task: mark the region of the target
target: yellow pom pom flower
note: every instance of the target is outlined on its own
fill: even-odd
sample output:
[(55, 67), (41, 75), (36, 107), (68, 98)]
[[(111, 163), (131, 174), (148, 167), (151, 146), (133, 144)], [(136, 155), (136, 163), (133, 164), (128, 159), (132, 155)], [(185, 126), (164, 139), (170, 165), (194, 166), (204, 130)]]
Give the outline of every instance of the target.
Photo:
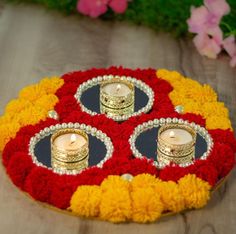
[(217, 95), (215, 91), (208, 85), (201, 85), (196, 81), (186, 78), (178, 73), (162, 69), (157, 71), (157, 75), (158, 77), (168, 81), (172, 85), (174, 89), (169, 95), (169, 96), (174, 106), (181, 105), (184, 107), (184, 113), (191, 113), (203, 115), (201, 116), (206, 119), (206, 128), (209, 129), (224, 129), (222, 130), (228, 129), (232, 130), (231, 121), (230, 123), (229, 114), (227, 108), (225, 108), (224, 104), (220, 102), (217, 102)]
[(129, 190), (130, 185), (128, 181), (119, 176), (115, 176), (111, 175), (109, 176), (105, 179), (103, 181), (101, 185), (102, 190), (105, 191), (110, 190), (112, 188), (114, 189), (119, 188), (127, 190)]
[(100, 217), (101, 219), (110, 221), (116, 223), (127, 221), (131, 218), (131, 203), (129, 190), (128, 190), (123, 186), (117, 187), (119, 188), (113, 188), (115, 187), (111, 185), (111, 187), (106, 186), (107, 191), (103, 192), (103, 193), (100, 206)]
[(181, 81), (182, 79), (182, 75), (179, 73), (175, 71), (171, 71), (164, 69), (161, 69), (157, 70), (157, 77), (164, 79), (171, 83), (171, 84), (177, 81)]
[(7, 114), (4, 115), (0, 117), (0, 125), (4, 125), (8, 123), (12, 122), (12, 120), (14, 116), (12, 116), (12, 115), (7, 113)]
[(191, 113), (198, 114), (202, 114), (202, 107), (200, 103), (192, 100), (193, 99), (187, 99), (183, 102), (184, 104), (183, 103), (184, 107), (184, 113)]
[[(19, 98), (13, 100), (9, 102), (5, 109), (5, 113), (0, 119), (0, 127), (2, 132), (6, 131), (6, 133), (2, 134), (2, 138), (0, 144), (0, 150), (2, 151), (5, 145), (9, 140), (15, 136), (20, 127), (23, 127), (30, 124), (36, 124), (42, 120), (46, 119), (49, 110), (53, 109), (58, 101), (58, 97), (53, 94), (64, 84), (64, 80), (57, 77), (53, 77), (51, 78), (45, 78), (38, 84), (31, 85), (22, 89), (19, 94)], [(7, 129), (6, 126), (10, 126), (10, 131), (8, 127)]]
[(156, 220), (160, 217), (163, 210), (163, 204), (160, 199), (160, 197), (156, 192), (155, 190), (149, 187), (145, 188), (136, 189), (131, 193), (132, 205), (132, 219), (133, 221), (141, 223), (152, 222)]
[(32, 103), (30, 101), (23, 99), (15, 99), (11, 101), (7, 104), (7, 105), (5, 109), (5, 112), (12, 116), (13, 116), (18, 113), (25, 109), (30, 107), (31, 105), (32, 107)]
[(158, 184), (159, 185), (156, 189), (157, 194), (160, 194), (160, 196), (164, 206), (164, 210), (167, 211), (175, 212), (176, 213), (181, 211), (184, 210), (185, 206), (184, 199), (179, 188), (178, 184), (174, 183), (176, 182), (171, 181), (165, 182), (163, 181)]
[(228, 118), (229, 116), (229, 112), (227, 108), (225, 106), (223, 102), (207, 102), (202, 105), (202, 114), (204, 114), (204, 117), (207, 118), (212, 116), (216, 116)]
[(39, 84), (41, 88), (45, 90), (47, 94), (52, 94), (56, 93), (57, 90), (64, 84), (64, 80), (58, 77), (49, 77), (51, 78), (45, 77), (47, 78), (42, 79)]
[(190, 100), (192, 99), (187, 99), (183, 94), (183, 93), (178, 92), (176, 89), (172, 91), (169, 95), (169, 96), (172, 101), (173, 105), (177, 106), (178, 105), (183, 105), (183, 104), (188, 102), (188, 100), (192, 101)]
[(186, 207), (187, 208), (191, 209), (192, 208), (200, 208), (204, 206), (206, 204), (210, 197), (210, 192), (211, 186), (205, 181), (197, 177), (193, 174), (190, 174), (185, 176), (178, 181), (180, 191), (184, 199)]
[(48, 110), (46, 111), (53, 109), (56, 104), (59, 100), (57, 96), (52, 94), (47, 94), (49, 95), (45, 95), (39, 98), (35, 103), (35, 105), (39, 107)]
[(108, 220), (115, 223), (123, 222), (129, 220), (131, 215), (131, 206), (130, 195), (129, 190), (130, 186), (129, 182), (125, 180), (119, 176), (109, 176), (101, 183), (101, 188), (103, 192), (102, 198), (100, 206), (100, 218), (104, 220)]
[(149, 174), (141, 174), (136, 176), (135, 176), (131, 182), (131, 189), (133, 190), (137, 189), (144, 188), (144, 189), (148, 187), (155, 189), (158, 185), (158, 182), (161, 181), (154, 176)]
[(34, 106), (20, 112), (15, 118), (15, 119), (21, 126), (25, 126), (31, 124), (36, 124), (42, 120), (45, 120), (47, 116), (47, 110), (44, 109), (36, 106)]
[(46, 95), (46, 93), (45, 89), (44, 89), (38, 84), (33, 84), (35, 85), (31, 85), (24, 88), (20, 91), (19, 95), (20, 99), (24, 99), (32, 102), (36, 101), (36, 100), (44, 95)]
[(20, 128), (20, 125), (16, 122), (12, 121), (11, 123), (7, 123), (3, 125), (0, 125), (0, 151), (2, 151), (5, 146), (10, 139), (15, 137), (16, 135), (16, 134)]
[(190, 174), (183, 177), (177, 183), (170, 181), (162, 181), (149, 174), (142, 174), (135, 176), (131, 182), (125, 181), (121, 176), (110, 176), (104, 180), (100, 186), (80, 186), (73, 195), (70, 202), (70, 210), (78, 215), (88, 217), (97, 217), (101, 219), (116, 223), (132, 220), (136, 222), (143, 223), (152, 222), (157, 220), (161, 216), (163, 211), (172, 212), (179, 212), (187, 208), (201, 208), (206, 204), (209, 198), (211, 186), (207, 182), (202, 180), (194, 175)]
[(230, 122), (229, 118), (216, 116), (211, 116), (206, 119), (206, 128), (209, 129), (221, 129), (223, 130), (230, 129), (232, 130), (231, 120)]
[(101, 200), (102, 194), (100, 187), (95, 185), (93, 186), (79, 186), (76, 191), (73, 195), (70, 202), (70, 207), (69, 209), (76, 214), (80, 216), (89, 217), (97, 217), (99, 214), (99, 208)]
[(217, 100), (217, 95), (213, 89), (212, 90), (211, 86), (204, 84), (204, 85), (197, 88), (196, 87), (192, 87), (192, 89), (189, 89), (188, 92), (189, 93), (188, 97), (193, 99), (193, 100), (197, 101), (202, 104), (206, 102), (216, 102)]

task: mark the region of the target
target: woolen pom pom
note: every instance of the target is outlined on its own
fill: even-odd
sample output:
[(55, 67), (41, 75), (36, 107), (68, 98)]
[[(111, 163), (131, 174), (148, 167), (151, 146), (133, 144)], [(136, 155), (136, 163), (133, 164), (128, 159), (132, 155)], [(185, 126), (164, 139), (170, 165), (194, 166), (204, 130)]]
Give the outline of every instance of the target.
[(13, 121), (13, 122), (5, 124), (6, 125), (0, 125), (0, 151), (2, 152), (5, 146), (9, 141), (11, 139), (15, 137), (17, 132), (20, 128), (20, 125), (16, 122)]
[(56, 93), (57, 90), (64, 84), (64, 80), (58, 77), (51, 77), (49, 78), (45, 77), (47, 78), (42, 79), (39, 84), (46, 92), (48, 94), (52, 94)]
[(61, 209), (65, 209), (69, 207), (70, 205), (70, 200), (72, 195), (75, 191), (77, 187), (78, 181), (77, 181), (75, 176), (63, 175), (55, 175), (54, 179), (54, 183), (51, 189), (50, 199), (50, 203), (55, 206)]
[(188, 174), (188, 169), (183, 167), (177, 166), (179, 165), (177, 165), (172, 164), (174, 165), (166, 166), (164, 169), (160, 170), (159, 176), (161, 180), (168, 181), (170, 180), (176, 182), (182, 177), (187, 174)]
[(79, 186), (75, 192), (72, 196), (70, 203), (70, 210), (78, 215), (86, 217), (97, 217), (99, 214), (100, 204), (102, 197), (102, 193), (100, 188), (101, 187), (93, 185), (95, 186)]
[(5, 147), (2, 154), (2, 161), (4, 166), (7, 167), (8, 164), (10, 159), (15, 152), (25, 152), (26, 155), (28, 151), (28, 147), (29, 139), (28, 137), (18, 136), (8, 142)]
[(56, 175), (51, 171), (45, 168), (39, 167), (35, 167), (30, 173), (27, 177), (25, 183), (25, 190), (35, 199), (44, 202), (48, 202), (50, 205), (50, 198), (53, 185), (54, 187), (55, 177)]
[(7, 167), (7, 172), (9, 176), (15, 185), (19, 187), (20, 189), (24, 190), (24, 186), (25, 180), (30, 172), (35, 166), (32, 161), (32, 159), (28, 154), (21, 152), (15, 152), (10, 159), (9, 163)]
[(160, 196), (164, 206), (164, 210), (167, 211), (175, 212), (176, 213), (181, 211), (184, 210), (185, 206), (184, 199), (180, 191), (179, 187), (176, 183), (172, 181), (167, 181), (169, 182), (160, 182), (156, 188), (156, 191)]
[(110, 190), (118, 188), (120, 188), (128, 191), (130, 186), (129, 182), (125, 180), (119, 176), (115, 176), (111, 175), (109, 176), (105, 179), (104, 180), (101, 185), (101, 189), (104, 191)]
[(157, 194), (155, 190), (149, 187), (145, 188), (137, 189), (135, 191), (131, 192), (132, 206), (132, 219), (133, 221), (141, 223), (152, 222), (156, 220), (160, 217), (163, 210), (163, 205), (160, 199), (160, 196)]
[(229, 130), (214, 129), (216, 130), (209, 130), (209, 132), (214, 140), (214, 142), (217, 142), (226, 144), (230, 145), (234, 152), (236, 152), (236, 140), (234, 136), (234, 132), (228, 129)]
[(78, 104), (76, 100), (73, 96), (63, 96), (65, 97), (61, 98), (59, 102), (55, 105), (55, 109), (56, 111), (59, 115), (61, 120), (62, 120), (67, 117), (68, 117), (68, 113), (72, 112), (78, 108), (79, 108)]
[(207, 159), (208, 160), (196, 160), (194, 164), (188, 167), (189, 171), (190, 172), (203, 180), (207, 181), (211, 186), (214, 186), (216, 183), (218, 179), (218, 172), (216, 168), (211, 161)]
[(111, 183), (109, 189), (107, 184), (106, 188), (107, 190), (103, 193), (100, 206), (100, 217), (101, 219), (110, 221), (116, 223), (123, 222), (129, 220), (131, 216), (131, 209), (132, 209), (129, 191), (125, 186), (118, 186), (116, 189)]
[(218, 175), (219, 179), (227, 175), (233, 168), (235, 164), (235, 157), (234, 153), (232, 149), (229, 145), (223, 144), (217, 142), (217, 143), (214, 144), (214, 147), (208, 159), (211, 161), (216, 168), (218, 172)]
[(209, 201), (210, 196), (210, 192), (211, 186), (207, 182), (202, 180), (202, 179), (196, 177), (196, 175), (190, 174), (185, 176), (178, 181), (180, 191), (185, 201), (185, 206), (190, 209), (193, 208), (200, 208), (207, 204), (208, 199)]
[(19, 98), (22, 99), (28, 100), (32, 102), (33, 102), (42, 96), (46, 94), (47, 94), (44, 88), (38, 84), (33, 84), (35, 85), (31, 85), (26, 87), (21, 90), (19, 94)]
[(161, 181), (154, 176), (149, 174), (141, 174), (136, 176), (135, 176), (131, 182), (131, 186), (132, 190), (134, 190), (142, 188), (144, 189), (148, 187), (148, 188), (152, 188), (154, 189), (158, 186), (158, 182), (160, 182)]

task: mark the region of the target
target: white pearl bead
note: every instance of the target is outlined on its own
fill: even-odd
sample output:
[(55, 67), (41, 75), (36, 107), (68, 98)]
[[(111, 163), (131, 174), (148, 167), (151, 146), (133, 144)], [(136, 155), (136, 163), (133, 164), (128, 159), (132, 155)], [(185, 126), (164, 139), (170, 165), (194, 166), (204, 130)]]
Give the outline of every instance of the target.
[(125, 174), (121, 175), (121, 179), (122, 177), (123, 179), (129, 181), (130, 183), (133, 179), (133, 175), (126, 173), (128, 174)]

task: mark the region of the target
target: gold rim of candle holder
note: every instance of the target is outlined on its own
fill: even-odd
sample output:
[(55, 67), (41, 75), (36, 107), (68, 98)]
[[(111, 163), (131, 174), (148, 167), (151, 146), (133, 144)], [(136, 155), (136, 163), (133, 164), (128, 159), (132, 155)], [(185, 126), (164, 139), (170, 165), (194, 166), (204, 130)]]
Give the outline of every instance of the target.
[(192, 162), (195, 156), (195, 151), (193, 151), (189, 154), (181, 157), (175, 157), (164, 154), (163, 152), (158, 149), (157, 152), (157, 161), (162, 164), (167, 165), (171, 162), (173, 162), (177, 164), (180, 164)]
[[(89, 143), (89, 139), (87, 134), (83, 131), (79, 129), (73, 129), (68, 128), (64, 129), (61, 129), (54, 133), (51, 138), (51, 165), (53, 169), (68, 170), (74, 170), (79, 171), (83, 169), (88, 167), (88, 159), (89, 149), (88, 147)], [(66, 150), (61, 149), (54, 144), (55, 139), (60, 136), (69, 133), (73, 134), (77, 134), (83, 137), (86, 141), (86, 142), (82, 147), (78, 149), (74, 149)]]
[(167, 148), (167, 146), (163, 143), (158, 141), (157, 146), (158, 146), (158, 150), (161, 152), (165, 155), (170, 156), (168, 157), (179, 158), (186, 157), (194, 151), (194, 145), (196, 144), (190, 145), (187, 147), (185, 147), (177, 148), (176, 145), (173, 145)]
[[(63, 154), (62, 153), (57, 151), (57, 149), (53, 148), (52, 147), (53, 154), (54, 152), (54, 157), (51, 157), (57, 159), (58, 161), (66, 163), (71, 162), (69, 163), (74, 163), (82, 161), (88, 157), (88, 152), (89, 152), (87, 148), (86, 151), (83, 152), (83, 154), (80, 154), (78, 158), (78, 154), (74, 155), (69, 155), (71, 156)], [(56, 154), (56, 158), (55, 156)]]
[[(133, 83), (126, 80), (124, 80), (119, 77), (115, 77), (113, 78), (102, 82), (102, 83), (100, 87), (100, 103), (105, 106), (114, 109), (122, 109), (130, 106), (134, 103), (134, 99), (135, 87)], [(106, 93), (103, 88), (107, 85), (114, 83), (122, 83), (126, 85), (130, 88), (131, 92), (127, 95), (119, 96), (110, 95)]]
[(62, 162), (54, 158), (52, 158), (52, 162), (51, 162), (53, 169), (58, 169), (68, 171), (68, 170), (71, 171), (77, 171), (77, 172), (82, 170), (88, 167), (88, 161), (89, 157), (87, 156), (86, 158), (78, 162)]
[(100, 104), (100, 112), (104, 114), (106, 114), (110, 116), (120, 116), (132, 114), (134, 111), (134, 103), (133, 103), (129, 106), (125, 108), (120, 109), (116, 109), (112, 108), (106, 106), (101, 103)]

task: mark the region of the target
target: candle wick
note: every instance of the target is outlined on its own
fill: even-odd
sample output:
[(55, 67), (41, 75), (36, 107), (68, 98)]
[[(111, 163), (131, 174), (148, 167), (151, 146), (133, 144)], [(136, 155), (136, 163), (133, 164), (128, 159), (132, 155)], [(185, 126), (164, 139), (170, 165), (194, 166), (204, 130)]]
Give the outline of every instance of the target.
[(121, 88), (121, 85), (119, 83), (116, 88), (116, 92), (119, 92)]
[(170, 135), (169, 133), (170, 138), (175, 138), (175, 132), (174, 131), (170, 131)]
[(71, 142), (70, 143), (71, 145), (75, 143), (76, 141), (76, 136), (77, 135), (73, 134), (71, 136)]

